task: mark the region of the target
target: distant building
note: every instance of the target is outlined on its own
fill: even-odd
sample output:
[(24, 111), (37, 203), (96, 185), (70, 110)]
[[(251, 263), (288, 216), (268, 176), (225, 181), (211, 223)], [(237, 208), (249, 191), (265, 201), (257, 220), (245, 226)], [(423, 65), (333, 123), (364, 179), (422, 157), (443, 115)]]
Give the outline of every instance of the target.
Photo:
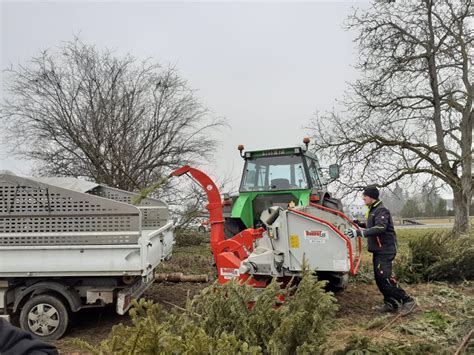
[(446, 199), (447, 205), (447, 209), (448, 211), (452, 211), (454, 210), (453, 203), (453, 199)]

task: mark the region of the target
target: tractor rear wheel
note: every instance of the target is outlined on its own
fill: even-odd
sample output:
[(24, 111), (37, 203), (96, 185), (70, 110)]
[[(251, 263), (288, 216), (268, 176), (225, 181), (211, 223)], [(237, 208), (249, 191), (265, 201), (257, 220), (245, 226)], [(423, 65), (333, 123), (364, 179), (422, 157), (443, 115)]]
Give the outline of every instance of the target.
[(236, 235), (245, 229), (246, 229), (244, 224), (243, 223), (240, 219), (232, 218), (225, 218), (224, 229), (225, 234), (225, 238), (228, 239)]

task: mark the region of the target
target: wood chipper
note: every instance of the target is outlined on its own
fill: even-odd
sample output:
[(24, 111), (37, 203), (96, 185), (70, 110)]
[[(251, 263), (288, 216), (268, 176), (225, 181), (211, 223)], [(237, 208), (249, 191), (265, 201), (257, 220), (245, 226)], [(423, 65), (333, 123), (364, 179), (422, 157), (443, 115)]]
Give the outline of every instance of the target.
[(266, 287), (275, 276), (283, 281), (302, 275), (303, 266), (306, 262), (310, 269), (315, 271), (320, 279), (327, 279), (334, 288), (343, 289), (347, 284), (349, 274), (356, 275), (361, 258), (361, 238), (349, 239), (342, 231), (348, 228), (357, 228), (348, 217), (338, 210), (312, 203), (305, 206), (295, 206), (284, 209), (279, 206), (271, 206), (262, 211), (260, 218), (263, 227), (244, 229), (226, 240), (224, 229), (223, 203), (218, 189), (213, 181), (202, 171), (188, 166), (185, 166), (173, 172), (170, 176), (180, 176), (188, 173), (205, 191), (209, 202), (207, 207), (210, 214), (211, 233), (210, 242), (218, 273), (218, 282), (224, 283), (232, 279), (238, 279), (258, 288)]

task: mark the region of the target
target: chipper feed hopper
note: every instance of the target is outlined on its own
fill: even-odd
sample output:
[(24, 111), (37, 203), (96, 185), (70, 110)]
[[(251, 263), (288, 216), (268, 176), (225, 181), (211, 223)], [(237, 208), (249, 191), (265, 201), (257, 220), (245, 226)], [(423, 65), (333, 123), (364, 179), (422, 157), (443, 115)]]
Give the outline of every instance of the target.
[(220, 194), (215, 184), (206, 174), (187, 165), (171, 174), (176, 177), (188, 173), (198, 182), (207, 193), (211, 227), (211, 246), (217, 268), (219, 282), (223, 283), (236, 278), (247, 282), (254, 287), (265, 287), (275, 276), (283, 281), (302, 275), (303, 264), (307, 264), (310, 270), (314, 270), (321, 279), (327, 279), (336, 288), (343, 289), (347, 283), (349, 274), (356, 274), (361, 258), (361, 238), (350, 239), (341, 232), (348, 228), (357, 228), (346, 215), (340, 211), (311, 203), (306, 206), (297, 206), (284, 209), (279, 206), (272, 206), (262, 212), (261, 219), (264, 227), (246, 229), (226, 240), (224, 234), (224, 221)]
[(173, 241), (172, 220), (165, 202), (150, 198), (143, 199), (139, 205), (132, 205), (136, 194), (102, 185), (71, 178), (25, 178), (7, 173), (0, 173), (0, 315), (8, 318), (10, 313), (20, 312), (20, 326), (36, 336), (48, 340), (59, 338), (66, 330), (69, 320), (69, 313), (85, 308), (97, 307), (115, 303), (118, 314), (124, 314), (130, 306), (132, 298), (137, 298), (153, 283), (155, 267), (163, 260), (171, 257)]

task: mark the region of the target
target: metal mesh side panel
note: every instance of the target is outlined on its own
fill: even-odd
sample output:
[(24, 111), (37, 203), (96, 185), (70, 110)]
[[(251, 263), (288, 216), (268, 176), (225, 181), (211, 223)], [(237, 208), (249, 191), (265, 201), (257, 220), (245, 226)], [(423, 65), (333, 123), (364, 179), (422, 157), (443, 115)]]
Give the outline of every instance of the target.
[(52, 186), (46, 187), (15, 185), (10, 182), (0, 181), (0, 245), (15, 245), (108, 244), (128, 244), (137, 242), (140, 228), (140, 214), (136, 207), (74, 191)]
[(101, 217), (22, 217), (2, 218), (0, 225), (0, 233), (41, 233), (84, 232), (109, 232), (132, 231), (131, 224), (131, 216), (103, 216)]
[[(137, 207), (139, 208), (142, 213), (142, 229), (156, 229), (166, 225), (170, 217), (168, 208), (166, 204), (158, 200), (150, 198), (144, 198)], [(91, 194), (97, 195), (106, 198), (130, 204), (132, 204), (134, 199), (138, 196), (138, 194), (109, 187), (100, 186), (90, 191)]]
[[(129, 204), (133, 204), (133, 200), (139, 195), (136, 193), (130, 192), (114, 188), (102, 186), (101, 186), (89, 191), (89, 193), (95, 195)], [(165, 206), (167, 205), (158, 200), (150, 198), (143, 198), (138, 206)]]
[(169, 211), (165, 208), (161, 207), (153, 208), (146, 208), (140, 207), (140, 211), (142, 212), (142, 229), (157, 229), (163, 226), (168, 222), (169, 216)]
[(111, 203), (106, 200), (90, 197), (86, 194), (54, 187), (48, 188), (43, 188), (23, 186), (15, 186), (4, 182), (0, 182), (0, 195), (1, 199), (0, 210), (0, 216), (5, 215), (19, 215), (30, 214), (28, 215), (61, 214), (72, 212), (75, 214), (92, 214), (129, 213), (136, 213), (132, 206), (125, 211), (123, 205), (119, 205)]
[(40, 235), (36, 234), (30, 235), (20, 235), (10, 236), (8, 235), (0, 236), (0, 246), (41, 246), (48, 245), (101, 245), (108, 244), (106, 245), (115, 244), (136, 244), (138, 239), (137, 236), (121, 234), (122, 235), (72, 235), (65, 233), (54, 235), (48, 232), (48, 235)]

